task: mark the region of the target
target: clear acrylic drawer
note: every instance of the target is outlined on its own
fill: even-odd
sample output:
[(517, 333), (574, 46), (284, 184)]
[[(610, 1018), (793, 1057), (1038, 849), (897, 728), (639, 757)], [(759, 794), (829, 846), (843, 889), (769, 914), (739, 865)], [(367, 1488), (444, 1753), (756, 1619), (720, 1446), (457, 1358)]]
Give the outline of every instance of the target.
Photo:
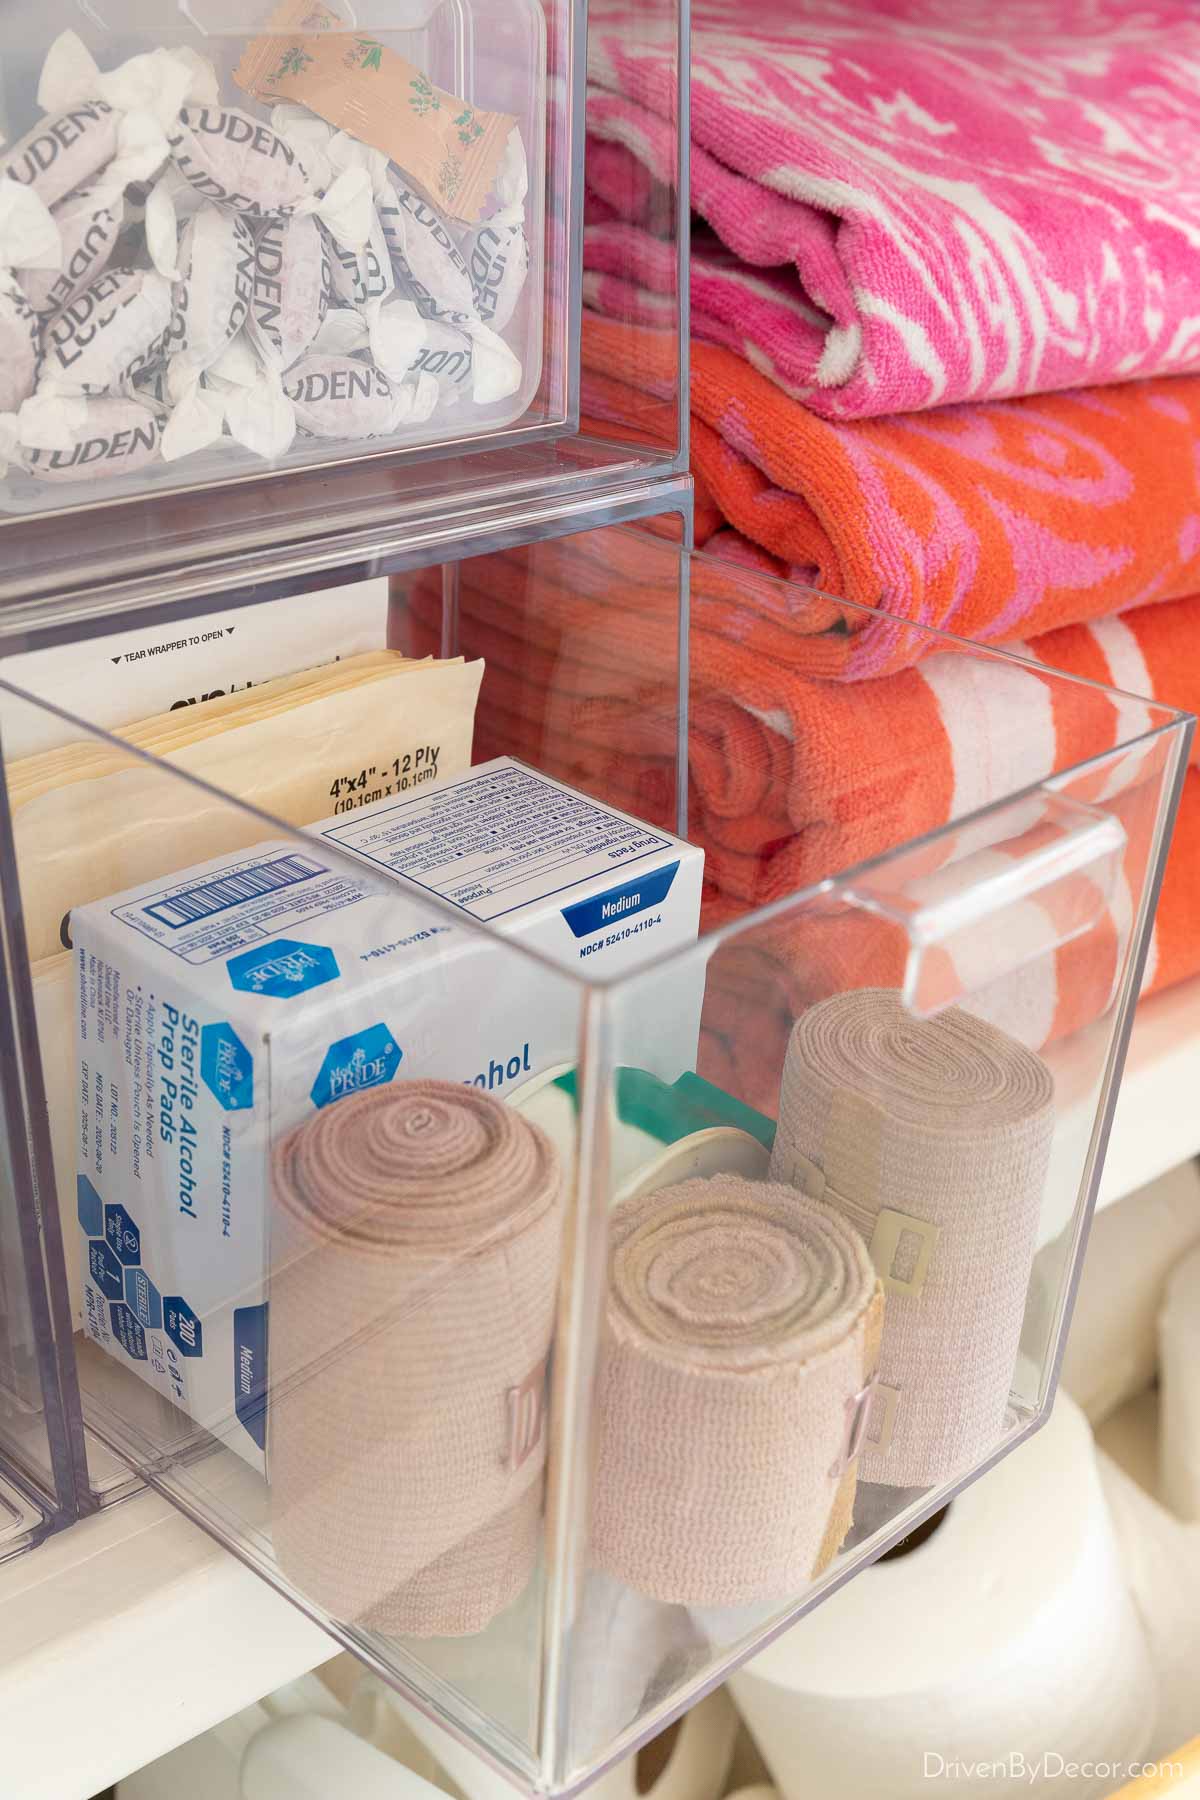
[[(10, 9), (0, 30), (0, 466), (5, 595), (52, 594), (152, 567), (165, 572), (382, 521), (419, 527), (462, 508), (589, 491), (645, 470), (669, 474), (685, 463), (679, 402), (680, 304), (676, 278), (687, 215), (679, 175), (679, 0), (654, 0), (628, 19), (587, 16), (578, 0), (105, 0), (49, 0), (47, 7)], [(663, 107), (652, 201), (633, 226), (609, 232), (604, 293), (584, 295), (585, 61), (591, 56), (595, 102), (616, 115), (648, 46), (654, 46)], [(607, 146), (606, 207), (629, 212), (647, 177)], [(639, 268), (650, 255), (659, 273), (654, 323), (646, 328)], [(603, 395), (580, 406), (580, 362), (609, 370)]]
[(0, 992), (0, 1043), (7, 1076), (0, 1128), (0, 1563), (37, 1545), (48, 1533), (72, 1522), (87, 1501), (88, 1478), (72, 1341), (73, 1325), (62, 1277), (63, 1259), (58, 1206), (54, 1202), (56, 1172), (29, 1120), (45, 1109), (40, 1063), (19, 1040), (19, 1015), (27, 1000), (25, 979), (15, 971), (25, 960), (18, 926), (8, 928), (3, 952), (4, 980)]
[[(240, 614), (260, 649), (253, 687), (171, 708), (151, 638), (101, 647), (126, 684), (120, 708), (93, 672), (65, 685), (11, 662), (1, 696), (7, 811), (3, 868), (24, 1051), (46, 1088), (25, 1096), (29, 1140), (54, 1173), (85, 1420), (93, 1433), (425, 1709), (532, 1792), (567, 1793), (653, 1733), (729, 1669), (1033, 1431), (1047, 1408), (1190, 738), (1190, 719), (1039, 668), (684, 551), (651, 529), (601, 529), (321, 596), (267, 601)], [(153, 629), (205, 649), (234, 620), (211, 600)], [(848, 650), (869, 632), (891, 674), (848, 682)]]

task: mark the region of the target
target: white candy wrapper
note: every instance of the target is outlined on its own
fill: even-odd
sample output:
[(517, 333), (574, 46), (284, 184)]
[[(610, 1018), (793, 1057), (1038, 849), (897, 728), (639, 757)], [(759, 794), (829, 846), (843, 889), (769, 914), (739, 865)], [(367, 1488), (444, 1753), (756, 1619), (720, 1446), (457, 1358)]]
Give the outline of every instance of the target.
[(529, 252), (525, 229), (525, 203), (528, 187), (527, 163), (519, 128), (512, 127), (494, 189), (498, 210), (480, 224), (456, 232), (459, 246), (470, 273), (477, 308), (481, 322), (500, 332), (511, 320), (528, 274)]
[(173, 163), (168, 163), (162, 174), (147, 192), (144, 211), (144, 228), (146, 247), (154, 268), (172, 283), (182, 279), (179, 261), (181, 232), (201, 208), (208, 204)]
[(17, 287), (0, 285), (0, 413), (11, 414), (34, 391), (40, 350), (39, 320)]
[(131, 383), (131, 393), (163, 415), (162, 457), (167, 463), (176, 461), (216, 444), (238, 444), (265, 458), (284, 454), (295, 437), (295, 415), (277, 379), (266, 374), (243, 328), (205, 372), (181, 384), (176, 368), (170, 371), (163, 365), (141, 372)]
[(371, 180), (365, 168), (351, 168), (340, 174), (321, 192), (293, 146), (270, 127), (239, 109), (214, 104), (185, 107), (171, 129), (169, 140), (175, 166), (202, 197), (232, 210), (264, 218), (314, 214), (325, 222), (341, 242), (357, 247), (365, 243), (370, 228)]
[(417, 304), (399, 295), (382, 308), (368, 337), (374, 360), (391, 380), (423, 376), (437, 384), (439, 410), (463, 397), (480, 407), (509, 397), (519, 388), (522, 376), (520, 360), (493, 330), (477, 323), (462, 328), (436, 320), (422, 320)]
[(159, 417), (162, 425), (161, 456), (164, 461), (174, 461), (208, 446), (222, 438), (225, 424), (224, 397), (207, 375), (196, 376), (185, 383), (173, 382), (165, 365), (160, 364), (153, 369), (140, 372), (130, 384), (131, 395), (151, 408)]
[(209, 383), (208, 377), (202, 375), (193, 381), (172, 407), (162, 435), (161, 453), (164, 462), (174, 462), (219, 442), (225, 433), (226, 407), (223, 394)]
[(37, 98), (46, 116), (8, 154), (1, 172), (31, 187), (48, 207), (89, 182), (103, 168), (107, 184), (117, 193), (129, 182), (147, 179), (160, 168), (168, 153), (167, 128), (186, 102), (216, 95), (216, 78), (211, 66), (191, 51), (161, 49), (135, 57), (111, 72), (102, 72), (76, 33), (68, 29), (53, 43), (43, 66)]
[(180, 278), (172, 286), (173, 309), (165, 349), (171, 363), (172, 386), (178, 400), (187, 385), (211, 366), (239, 333), (248, 316), (255, 278), (255, 241), (244, 218), (210, 203), (203, 203), (184, 229), (179, 252)]
[(390, 172), (387, 197), (379, 205), (379, 216), (397, 280), (425, 317), (461, 327), (480, 322), (471, 275), (445, 219), (429, 201), (411, 187), (397, 170)]
[(124, 268), (105, 272), (44, 325), (41, 336), (42, 360), (38, 389), (65, 395), (101, 395), (114, 393), (160, 356), (172, 317), (172, 286), (154, 271)]
[(256, 240), (254, 281), (247, 329), (250, 340), (265, 366), (282, 375), (310, 348), (327, 315), (334, 280), (329, 240), (312, 216), (294, 216), (289, 219), (269, 220), (259, 228)]
[(318, 352), (292, 370), (283, 388), (294, 408), (299, 429), (307, 435), (327, 439), (358, 439), (387, 436), (402, 424), (428, 417), (436, 400), (436, 384), (421, 381), (395, 383), (370, 364), (350, 357)]
[(391, 257), (378, 214), (373, 207), (367, 242), (358, 251), (343, 245), (332, 234), (328, 234), (331, 270), (332, 296), (335, 304), (362, 310), (374, 302), (381, 302), (395, 290), (395, 279)]
[(209, 373), (208, 382), (224, 397), (226, 422), (233, 441), (259, 456), (269, 459), (283, 456), (294, 442), (297, 428), (295, 409), (284, 392), (280, 376), (260, 361), (247, 327)]
[(38, 318), (12, 272), (18, 268), (28, 274), (52, 269), (62, 260), (61, 232), (42, 200), (30, 189), (7, 177), (0, 178), (0, 412), (11, 413), (34, 391), (40, 347)]
[(274, 107), (270, 115), (272, 127), (293, 147), (319, 190), (328, 189), (339, 174), (352, 169), (363, 169), (368, 175), (373, 193), (378, 200), (384, 193), (389, 169), (388, 158), (384, 153), (338, 129), (302, 105), (289, 102)]
[(100, 480), (141, 470), (160, 458), (163, 420), (153, 408), (126, 394), (88, 398), (38, 395), (25, 402), (18, 413), (0, 417), (0, 456), (6, 462), (17, 461), (32, 475), (47, 481)]
[(119, 117), (107, 103), (95, 99), (48, 116), (5, 154), (1, 172), (9, 179), (27, 184), (49, 208), (78, 186), (86, 185), (97, 172), (116, 157)]
[(19, 279), (22, 292), (35, 313), (44, 314), (60, 310), (109, 266), (125, 221), (124, 195), (119, 191), (113, 196), (102, 179), (98, 185), (75, 191), (58, 203), (51, 216), (60, 236), (60, 249), (56, 266), (25, 270)]

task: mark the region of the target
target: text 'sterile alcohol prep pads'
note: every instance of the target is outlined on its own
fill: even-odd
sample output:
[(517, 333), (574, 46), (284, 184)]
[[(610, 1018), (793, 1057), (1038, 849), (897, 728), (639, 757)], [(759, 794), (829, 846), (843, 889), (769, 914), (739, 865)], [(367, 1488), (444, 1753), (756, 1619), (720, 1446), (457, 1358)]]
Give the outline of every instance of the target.
[[(77, 986), (78, 1213), (84, 1269), (84, 1328), (92, 1339), (261, 1470), (264, 1466), (270, 1156), (273, 1143), (314, 1111), (364, 1087), (417, 1075), (473, 1083), (502, 1095), (530, 1075), (577, 1058), (580, 975), (609, 977), (649, 963), (697, 937), (703, 857), (700, 851), (503, 757), (458, 777), (358, 807), (310, 829), (311, 843), (272, 841), (73, 911), (70, 922)], [(639, 1061), (667, 1082), (695, 1067), (703, 976), (690, 962), (663, 971), (637, 1039)], [(563, 966), (570, 980), (454, 918), (456, 909)], [(327, 843), (363, 864), (361, 877), (321, 851)]]

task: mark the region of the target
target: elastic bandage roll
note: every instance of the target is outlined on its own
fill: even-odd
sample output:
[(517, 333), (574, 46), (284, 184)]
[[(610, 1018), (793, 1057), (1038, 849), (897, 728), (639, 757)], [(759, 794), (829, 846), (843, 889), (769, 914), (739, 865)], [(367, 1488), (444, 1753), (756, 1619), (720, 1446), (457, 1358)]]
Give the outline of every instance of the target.
[(881, 1388), (861, 1455), (860, 1478), (900, 1486), (931, 1486), (967, 1469), (994, 1448), (1002, 1431), (1016, 1360), (1054, 1125), (1054, 1081), (1043, 1060), (1008, 1035), (956, 1006), (927, 1021), (913, 1017), (893, 990), (860, 988), (821, 1002), (802, 1015), (791, 1034), (770, 1176), (826, 1200), (867, 1239), (888, 1299), (879, 1370)]
[(734, 1605), (798, 1593), (835, 1554), (851, 1522), (857, 1426), (877, 1351), (882, 1300), (864, 1244), (833, 1210), (786, 1187), (720, 1176), (686, 1182), (627, 1200), (612, 1215), (609, 1293), (598, 1390), (601, 1444), (593, 1495), (591, 1553), (597, 1567), (656, 1600), (689, 1605)]
[(275, 1549), (283, 1571), (339, 1618), (395, 1635), (451, 1635), (479, 1630), (522, 1590), (537, 1554), (545, 1447), (546, 1374), (558, 1281), (562, 1180), (558, 1154), (541, 1130), (488, 1095), (461, 1084), (424, 1080), (389, 1084), (337, 1101), (281, 1140), (275, 1152), (270, 1316), (272, 1379), (267, 1447)]

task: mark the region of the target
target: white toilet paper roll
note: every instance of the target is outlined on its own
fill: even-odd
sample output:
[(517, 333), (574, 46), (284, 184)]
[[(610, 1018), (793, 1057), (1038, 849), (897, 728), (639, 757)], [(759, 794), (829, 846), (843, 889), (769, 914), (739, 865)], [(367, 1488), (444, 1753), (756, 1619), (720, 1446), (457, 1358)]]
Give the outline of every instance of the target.
[[(1168, 1510), (1184, 1521), (1200, 1521), (1200, 1244), (1176, 1266), (1168, 1281), (1159, 1321), (1160, 1433), (1160, 1493)], [(1196, 1683), (1200, 1691), (1200, 1671)]]
[(1163, 1758), (1200, 1731), (1200, 1525), (1185, 1524), (1176, 1519), (1101, 1450), (1097, 1456), (1101, 1480), (1118, 1538), (1125, 1578), (1136, 1606), (1148, 1646), (1158, 1694), (1158, 1715), (1149, 1755)]
[[(1099, 1213), (1093, 1222), (1061, 1372), (1061, 1382), (1095, 1425), (1153, 1382), (1158, 1356), (1157, 1320), (1169, 1274), (1189, 1246), (1200, 1243), (1200, 1164), (1186, 1163)], [(1052, 1244), (1038, 1254), (1039, 1267), (1059, 1250)]]
[[(909, 1555), (879, 1563), (858, 1576), (731, 1679), (733, 1694), (785, 1800), (930, 1800), (932, 1774), (949, 1790), (981, 1795), (1013, 1794), (1012, 1757), (1027, 1759), (1022, 1794), (1062, 1794), (1056, 1759), (1129, 1762), (1141, 1758), (1154, 1727), (1155, 1699), (1147, 1645), (1124, 1580), (1087, 1421), (1069, 1399), (1061, 1396), (1047, 1427), (953, 1501), (939, 1529)], [(1070, 1785), (1073, 1800), (1105, 1794), (1114, 1783), (1100, 1776)]]

